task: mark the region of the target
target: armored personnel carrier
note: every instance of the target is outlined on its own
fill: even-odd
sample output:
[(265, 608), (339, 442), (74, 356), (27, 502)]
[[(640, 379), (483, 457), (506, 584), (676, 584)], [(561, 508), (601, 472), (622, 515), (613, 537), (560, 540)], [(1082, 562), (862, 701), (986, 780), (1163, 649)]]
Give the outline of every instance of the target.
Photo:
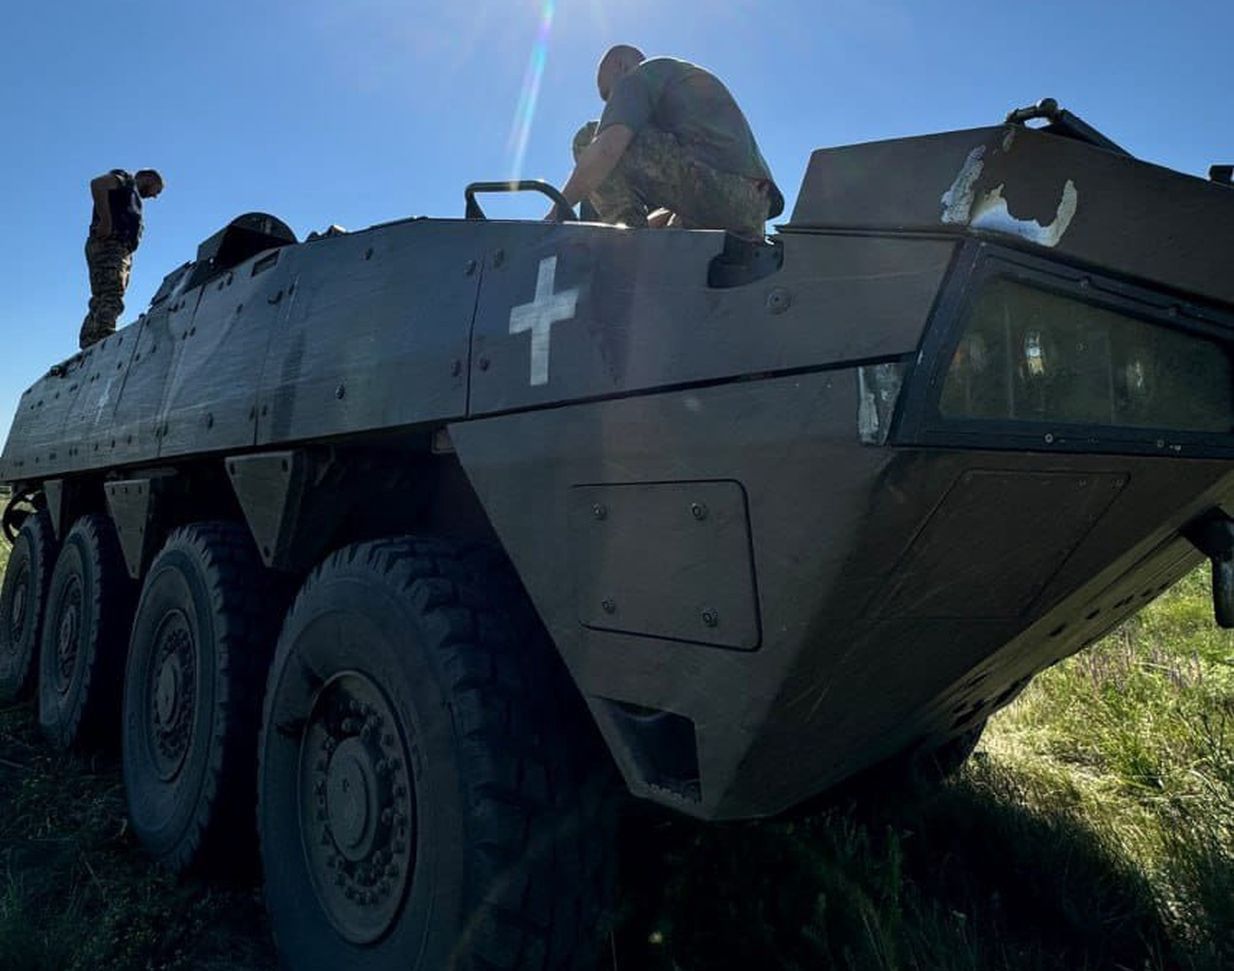
[(173, 870), (251, 867), (259, 853), (273, 929), (290, 968), (586, 968), (611, 887), (615, 792), (709, 820), (770, 816), (798, 806), (866, 768), (912, 751), (960, 762), (986, 722), (1040, 670), (1090, 643), (1210, 557), (1218, 620), (1234, 624), (1234, 274), (1234, 190), (1139, 161), (1051, 102), (998, 126), (816, 151), (790, 222), (758, 244), (715, 232), (486, 220), (477, 193), (544, 184), (470, 186), (465, 220), (414, 219), (298, 240), (279, 219), (256, 213), (237, 218), (166, 279), (140, 319), (52, 369), (23, 394), (0, 463), (15, 498), (3, 521), (15, 543), (0, 599), (0, 692), (36, 691), (41, 725), (62, 746), (120, 742), (132, 827), (153, 855)]

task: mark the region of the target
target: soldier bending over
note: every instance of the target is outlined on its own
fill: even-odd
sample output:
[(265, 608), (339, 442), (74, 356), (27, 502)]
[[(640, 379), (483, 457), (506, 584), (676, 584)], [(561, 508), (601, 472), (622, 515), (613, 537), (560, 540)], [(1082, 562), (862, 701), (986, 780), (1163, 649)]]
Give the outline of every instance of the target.
[(83, 349), (115, 332), (117, 320), (124, 308), (123, 297), (129, 281), (133, 253), (139, 244), (142, 232), (142, 199), (158, 197), (164, 185), (161, 175), (153, 169), (139, 170), (134, 176), (119, 168), (91, 180), (90, 187), (94, 203), (93, 214), (85, 250), (91, 290), (89, 309), (81, 327), (79, 343)]
[(573, 148), (576, 165), (562, 192), (571, 205), (587, 197), (604, 221), (634, 227), (673, 225), (682, 227), (724, 229), (749, 238), (762, 238), (766, 220), (783, 212), (784, 202), (745, 118), (729, 91), (713, 74), (691, 63), (668, 57), (645, 58), (638, 49), (621, 44), (607, 51), (598, 66), (597, 85), (606, 107), (599, 121), (586, 123), (575, 135)]

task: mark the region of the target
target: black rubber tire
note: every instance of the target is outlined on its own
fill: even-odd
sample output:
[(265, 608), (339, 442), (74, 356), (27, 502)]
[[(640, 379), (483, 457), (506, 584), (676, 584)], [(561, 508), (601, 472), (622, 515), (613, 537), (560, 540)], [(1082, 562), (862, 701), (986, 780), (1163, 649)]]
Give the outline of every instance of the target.
[[(259, 775), (259, 832), (271, 925), (285, 966), (294, 969), (456, 969), (592, 971), (613, 891), (616, 847), (615, 773), (576, 691), (516, 580), (494, 556), (438, 540), (403, 538), (352, 545), (334, 554), (311, 575), (288, 614), (272, 664), (263, 721)], [(328, 875), (308, 861), (315, 851), (332, 855), (340, 844), (324, 844), (304, 821), (309, 795), (304, 781), (323, 698), (348, 678), (377, 688), (398, 732), (383, 727), (382, 745), (404, 746), (409, 756), (404, 767), (411, 817), (401, 850), (408, 860), (380, 904), (392, 913), (367, 941), (348, 940), (336, 922), (342, 890), (320, 890)], [(333, 814), (334, 754), (319, 759), (322, 832), (346, 827)], [(358, 744), (362, 734), (345, 736), (333, 753)]]
[[(125, 680), (122, 728), (122, 766), (131, 824), (142, 845), (159, 863), (174, 872), (194, 871), (240, 875), (255, 870), (256, 747), (265, 679), (285, 604), (281, 583), (263, 565), (247, 530), (239, 524), (220, 522), (189, 525), (173, 532), (151, 565), (144, 582), (132, 630)], [(161, 721), (157, 704), (166, 706)]]
[(56, 553), (56, 544), (48, 514), (41, 510), (27, 516), (13, 545), (0, 592), (0, 704), (25, 698), (32, 693), (36, 677), (44, 608)]
[(56, 747), (113, 748), (118, 732), (123, 669), (134, 596), (134, 585), (127, 572), (113, 524), (105, 515), (91, 514), (79, 518), (63, 540), (50, 581), (40, 642), (38, 685), (40, 727)]

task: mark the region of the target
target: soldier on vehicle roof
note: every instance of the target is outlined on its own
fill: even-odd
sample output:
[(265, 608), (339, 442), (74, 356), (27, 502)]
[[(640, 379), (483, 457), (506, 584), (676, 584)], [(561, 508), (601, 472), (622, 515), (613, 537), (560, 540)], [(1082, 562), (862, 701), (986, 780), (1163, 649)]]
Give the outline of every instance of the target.
[(587, 122), (573, 137), (575, 167), (562, 192), (571, 205), (588, 198), (603, 221), (635, 227), (672, 225), (687, 228), (725, 229), (749, 238), (763, 238), (766, 220), (783, 212), (784, 200), (757, 145), (746, 118), (723, 83), (702, 67), (671, 57), (646, 58), (637, 48), (619, 44), (604, 54), (597, 71), (597, 87), (606, 107), (599, 121)]
[(154, 169), (141, 169), (134, 176), (121, 168), (92, 179), (90, 186), (93, 203), (93, 214), (85, 249), (91, 292), (89, 309), (81, 327), (79, 345), (84, 349), (115, 332), (116, 322), (124, 308), (123, 297), (129, 281), (133, 252), (137, 249), (143, 230), (142, 199), (158, 197), (164, 186), (162, 176)]

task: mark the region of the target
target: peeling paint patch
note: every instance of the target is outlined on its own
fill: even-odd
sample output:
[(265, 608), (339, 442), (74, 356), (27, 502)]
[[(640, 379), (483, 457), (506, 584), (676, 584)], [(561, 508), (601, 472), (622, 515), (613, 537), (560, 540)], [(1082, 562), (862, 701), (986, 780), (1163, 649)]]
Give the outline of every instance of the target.
[(1004, 185), (999, 185), (984, 195), (973, 210), (970, 226), (976, 229), (1016, 236), (1045, 247), (1053, 247), (1058, 244), (1067, 230), (1075, 214), (1078, 203), (1078, 192), (1073, 181), (1068, 179), (1064, 186), (1054, 220), (1048, 226), (1031, 219), (1018, 219), (1010, 215), (1003, 193)]
[(1002, 140), (1001, 148), (1003, 153), (1008, 153), (1013, 145), (1015, 136), (1016, 128), (1009, 126)]
[(940, 201), (943, 207), (942, 222), (946, 224), (956, 223), (961, 224), (968, 223), (975, 193), (975, 185), (984, 167), (985, 145), (980, 145), (971, 150), (951, 186), (942, 196)]
[(861, 366), (858, 370), (858, 411), (857, 420), (859, 440), (864, 444), (881, 445), (886, 443), (903, 381), (904, 367), (900, 362)]

